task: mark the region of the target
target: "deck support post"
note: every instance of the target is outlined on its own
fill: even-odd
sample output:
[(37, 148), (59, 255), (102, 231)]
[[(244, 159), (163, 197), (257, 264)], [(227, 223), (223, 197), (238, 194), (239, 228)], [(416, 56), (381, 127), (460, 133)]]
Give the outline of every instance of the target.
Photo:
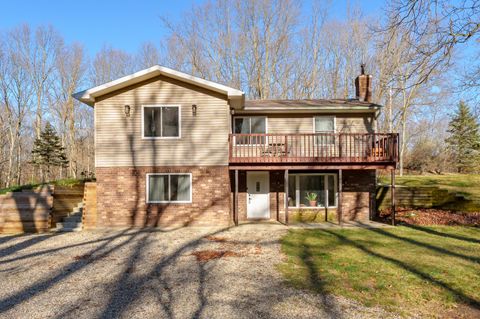
[(289, 225), (289, 217), (288, 206), (289, 196), (288, 192), (289, 180), (288, 181), (289, 175), (289, 171), (290, 170), (286, 169), (284, 175), (284, 189), (285, 197), (284, 201), (285, 217), (285, 221), (286, 225)]
[(391, 192), (391, 207), (392, 221), (392, 225), (395, 226), (396, 222), (396, 209), (395, 190), (395, 169), (392, 169), (391, 172), (391, 188), (390, 186)]
[(235, 170), (234, 185), (235, 183), (234, 189), (235, 187), (234, 194), (234, 220), (235, 226), (238, 226), (238, 170)]
[(339, 169), (338, 176), (338, 200), (337, 209), (338, 221), (339, 225), (342, 225), (343, 221), (342, 210), (342, 184), (343, 182), (342, 169)]

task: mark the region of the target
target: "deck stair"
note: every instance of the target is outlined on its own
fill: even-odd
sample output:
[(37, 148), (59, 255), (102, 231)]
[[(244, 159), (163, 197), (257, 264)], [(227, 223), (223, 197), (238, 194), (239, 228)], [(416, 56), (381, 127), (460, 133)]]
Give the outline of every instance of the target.
[(59, 232), (77, 231), (81, 231), (83, 227), (82, 226), (82, 217), (84, 204), (82, 200), (67, 216), (66, 216), (62, 218), (62, 222), (60, 222), (56, 223), (56, 227), (55, 230)]

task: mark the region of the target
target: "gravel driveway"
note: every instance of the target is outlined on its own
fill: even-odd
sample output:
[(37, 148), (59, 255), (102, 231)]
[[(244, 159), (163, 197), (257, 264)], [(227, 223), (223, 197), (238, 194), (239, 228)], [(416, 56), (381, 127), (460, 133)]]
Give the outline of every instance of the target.
[(324, 296), (294, 289), (285, 284), (275, 266), (282, 261), (278, 239), (288, 230), (282, 225), (256, 224), (227, 229), (201, 228), (183, 228), (169, 231), (151, 230), (124, 230), (17, 236), (0, 236), (0, 317), (5, 318), (319, 318), (383, 318), (391, 316), (378, 309), (364, 307), (343, 298)]

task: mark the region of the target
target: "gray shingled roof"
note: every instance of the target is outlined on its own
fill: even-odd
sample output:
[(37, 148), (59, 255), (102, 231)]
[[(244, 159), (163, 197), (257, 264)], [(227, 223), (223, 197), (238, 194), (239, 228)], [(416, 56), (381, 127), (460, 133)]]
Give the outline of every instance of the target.
[(302, 99), (300, 100), (245, 100), (245, 108), (281, 108), (290, 107), (295, 108), (318, 107), (357, 107), (355, 106), (364, 107), (368, 107), (377, 108), (383, 106), (378, 104), (367, 102), (362, 102), (356, 99)]

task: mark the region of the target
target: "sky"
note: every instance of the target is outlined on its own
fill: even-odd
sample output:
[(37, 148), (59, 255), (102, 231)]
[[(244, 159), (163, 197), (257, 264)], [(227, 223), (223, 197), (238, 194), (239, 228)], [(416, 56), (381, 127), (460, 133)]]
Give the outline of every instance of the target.
[[(81, 42), (92, 56), (106, 45), (132, 53), (137, 51), (141, 44), (148, 41), (158, 44), (166, 33), (159, 16), (167, 17), (172, 20), (179, 20), (184, 12), (189, 9), (197, 3), (205, 2), (205, 0), (100, 0), (62, 0), (0, 0), (0, 32), (8, 30), (26, 22), (33, 27), (40, 25), (51, 25), (56, 28), (65, 39), (67, 43)], [(331, 16), (342, 19), (349, 4), (358, 4), (366, 14), (380, 15), (384, 1), (378, 0), (351, 1), (345, 0), (318, 0), (330, 4), (331, 8)], [(316, 0), (303, 0), (305, 3), (304, 7), (308, 7), (309, 2)]]

